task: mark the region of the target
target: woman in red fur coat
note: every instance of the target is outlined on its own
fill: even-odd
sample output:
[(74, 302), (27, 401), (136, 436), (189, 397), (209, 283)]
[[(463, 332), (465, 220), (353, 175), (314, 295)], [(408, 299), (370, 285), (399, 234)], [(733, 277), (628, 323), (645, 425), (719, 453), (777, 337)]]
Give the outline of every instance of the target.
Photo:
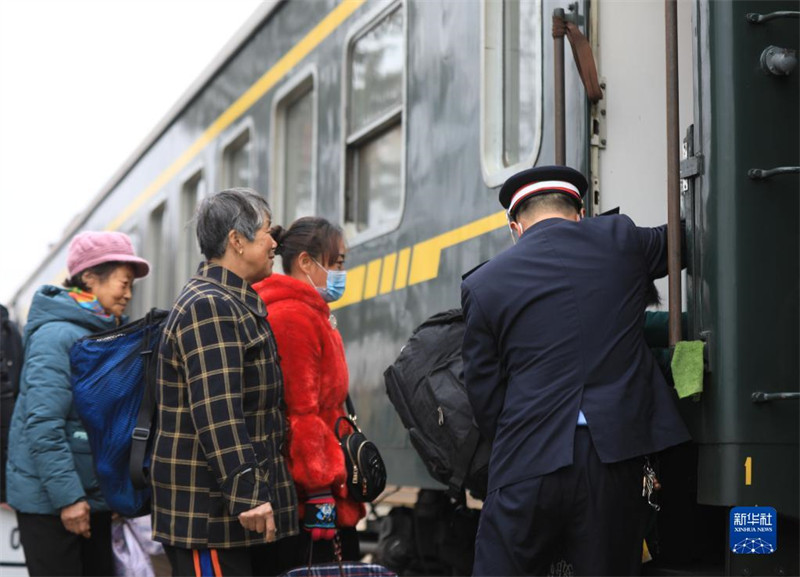
[(308, 542), (314, 541), (314, 562), (333, 560), (332, 536), (334, 523), (340, 534), (343, 560), (358, 560), (360, 556), (355, 524), (365, 515), (364, 505), (348, 498), (344, 456), (333, 429), (337, 419), (345, 414), (343, 406), (348, 393), (349, 378), (343, 344), (328, 303), (341, 298), (345, 283), (345, 248), (342, 229), (321, 218), (305, 217), (294, 222), (288, 230), (276, 226), (271, 232), (278, 245), (276, 252), (281, 256), (285, 275), (276, 274), (253, 286), (267, 305), (269, 322), (276, 338), (283, 376), (289, 428), (289, 468), (297, 488), (300, 506), (300, 516), (306, 529), (289, 546), (295, 546), (298, 553), (298, 564), (308, 563)]

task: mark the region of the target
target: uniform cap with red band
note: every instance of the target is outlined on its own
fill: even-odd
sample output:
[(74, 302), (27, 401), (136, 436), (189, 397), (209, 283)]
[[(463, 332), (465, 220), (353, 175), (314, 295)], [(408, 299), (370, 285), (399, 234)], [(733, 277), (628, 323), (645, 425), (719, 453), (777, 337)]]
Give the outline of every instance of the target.
[(536, 167), (524, 170), (510, 177), (500, 189), (499, 200), (510, 216), (523, 200), (535, 195), (559, 192), (565, 194), (574, 200), (577, 209), (582, 208), (582, 199), (588, 188), (588, 183), (583, 174), (569, 167), (555, 165)]

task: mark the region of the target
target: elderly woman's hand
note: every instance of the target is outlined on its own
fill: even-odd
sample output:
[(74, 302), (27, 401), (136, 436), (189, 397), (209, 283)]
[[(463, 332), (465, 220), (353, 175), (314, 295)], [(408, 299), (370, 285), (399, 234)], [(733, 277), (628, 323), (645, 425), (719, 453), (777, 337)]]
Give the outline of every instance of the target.
[(90, 506), (86, 501), (82, 500), (63, 508), (60, 515), (63, 524), (67, 531), (82, 536), (87, 539), (91, 537), (90, 526)]
[(253, 509), (241, 513), (238, 517), (241, 524), (244, 528), (258, 533), (262, 533), (266, 532), (267, 542), (275, 541), (276, 535), (276, 528), (273, 511), (271, 504), (267, 502)]

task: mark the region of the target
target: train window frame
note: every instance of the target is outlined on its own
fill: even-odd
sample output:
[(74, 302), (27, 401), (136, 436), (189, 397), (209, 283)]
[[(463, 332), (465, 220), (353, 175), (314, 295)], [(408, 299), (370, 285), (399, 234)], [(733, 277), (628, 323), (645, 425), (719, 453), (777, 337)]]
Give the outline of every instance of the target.
[[(177, 226), (177, 247), (176, 252), (179, 260), (178, 265), (175, 269), (175, 282), (173, 286), (180, 289), (196, 271), (186, 261), (188, 236), (192, 236), (194, 240), (194, 245), (201, 260), (205, 259), (200, 251), (196, 238), (196, 234), (188, 235), (186, 229), (194, 218), (200, 202), (210, 194), (209, 179), (208, 172), (202, 163), (194, 163), (189, 170), (185, 170), (180, 180), (181, 184), (178, 191), (176, 212)], [(201, 181), (205, 181), (205, 190), (195, 190), (195, 202), (189, 218), (185, 220), (186, 212), (185, 198), (190, 186), (196, 187)]]
[[(342, 103), (341, 110), (342, 146), (339, 221), (345, 231), (348, 245), (353, 247), (397, 230), (402, 222), (407, 198), (406, 181), (407, 146), (407, 134), (408, 126), (406, 121), (408, 82), (408, 7), (406, 2), (399, 0), (377, 8), (356, 21), (345, 37), (342, 73)], [(354, 47), (357, 42), (372, 31), (397, 10), (402, 11), (403, 23), (402, 35), (403, 51), (400, 104), (350, 133), (350, 81), (351, 59)], [(347, 200), (353, 163), (351, 152), (387, 134), (397, 126), (400, 126), (400, 203), (396, 218), (381, 225), (369, 227), (361, 231), (348, 232)]]
[(544, 65), (542, 0), (532, 0), (540, 17), (536, 22), (534, 32), (536, 36), (533, 43), (539, 50), (534, 76), (537, 80), (535, 87), (534, 137), (530, 154), (521, 155), (519, 162), (506, 166), (503, 159), (505, 148), (503, 132), (505, 120), (503, 50), (495, 50), (493, 58), (489, 56), (489, 45), (503, 44), (505, 40), (503, 21), (504, 0), (486, 0), (482, 5), (481, 13), (480, 56), (481, 91), (480, 113), (481, 167), (483, 179), (486, 185), (491, 188), (502, 185), (509, 177), (523, 169), (534, 166), (539, 156), (543, 139), (543, 104), (544, 90), (543, 81)]
[[(138, 318), (144, 315), (147, 309), (145, 305), (147, 300), (149, 289), (147, 282), (148, 280), (152, 281), (155, 275), (148, 275), (148, 278), (135, 279), (132, 288), (132, 298), (125, 312), (130, 318)], [(124, 230), (124, 233), (130, 238), (135, 254), (140, 255), (144, 255), (142, 237), (139, 225), (134, 225)], [(147, 290), (142, 290), (143, 283)]]
[(256, 157), (255, 126), (252, 117), (248, 116), (239, 122), (229, 130), (227, 137), (221, 141), (220, 155), (219, 190), (234, 188), (234, 184), (229, 184), (228, 178), (230, 169), (229, 164), (230, 152), (234, 147), (241, 148), (240, 141), (246, 136), (251, 145), (249, 153), (249, 182), (244, 186), (248, 188), (254, 188), (254, 184), (258, 178), (258, 165)]
[[(143, 239), (143, 253), (151, 266), (151, 270), (157, 274), (151, 275), (151, 281), (143, 301), (145, 310), (155, 307), (166, 308), (174, 298), (174, 284), (172, 275), (158, 273), (168, 268), (168, 256), (174, 253), (169, 245), (170, 213), (173, 206), (166, 197), (155, 202), (143, 216), (145, 223), (144, 230), (149, 232)], [(160, 242), (155, 242), (153, 234), (156, 229), (154, 222), (157, 217), (160, 222), (160, 230), (158, 231)], [(161, 256), (155, 253), (159, 252)]]
[(286, 114), (288, 109), (307, 94), (311, 94), (312, 118), (311, 195), (311, 204), (316, 214), (318, 193), (317, 183), (318, 173), (318, 153), (319, 133), (318, 118), (319, 90), (317, 67), (313, 64), (304, 67), (283, 84), (274, 94), (271, 116), (270, 139), (272, 146), (269, 154), (270, 170), (270, 201), (273, 214), (273, 222), (287, 226), (291, 224), (286, 218), (285, 187), (286, 168), (284, 160), (286, 136)]

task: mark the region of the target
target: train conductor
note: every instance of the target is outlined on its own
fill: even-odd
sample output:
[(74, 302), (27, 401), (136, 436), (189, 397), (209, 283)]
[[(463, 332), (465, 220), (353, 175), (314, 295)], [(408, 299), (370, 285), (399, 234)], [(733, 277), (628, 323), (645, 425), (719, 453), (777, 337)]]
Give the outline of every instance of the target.
[(482, 511), (476, 542), (474, 575), (543, 575), (561, 558), (571, 564), (575, 575), (627, 575), (640, 573), (645, 501), (642, 496), (643, 466), (645, 456), (690, 439), (676, 408), (674, 390), (668, 387), (643, 337), (646, 290), (652, 280), (667, 275), (667, 227), (640, 228), (623, 214), (584, 219), (582, 200), (588, 185), (582, 173), (564, 166), (545, 166), (525, 170), (509, 178), (500, 190), (499, 201), (507, 211), (510, 227), (520, 240), (463, 280), (462, 304), (467, 325), (463, 346), (464, 374), (469, 398), (482, 433), (492, 441), (488, 493)]

